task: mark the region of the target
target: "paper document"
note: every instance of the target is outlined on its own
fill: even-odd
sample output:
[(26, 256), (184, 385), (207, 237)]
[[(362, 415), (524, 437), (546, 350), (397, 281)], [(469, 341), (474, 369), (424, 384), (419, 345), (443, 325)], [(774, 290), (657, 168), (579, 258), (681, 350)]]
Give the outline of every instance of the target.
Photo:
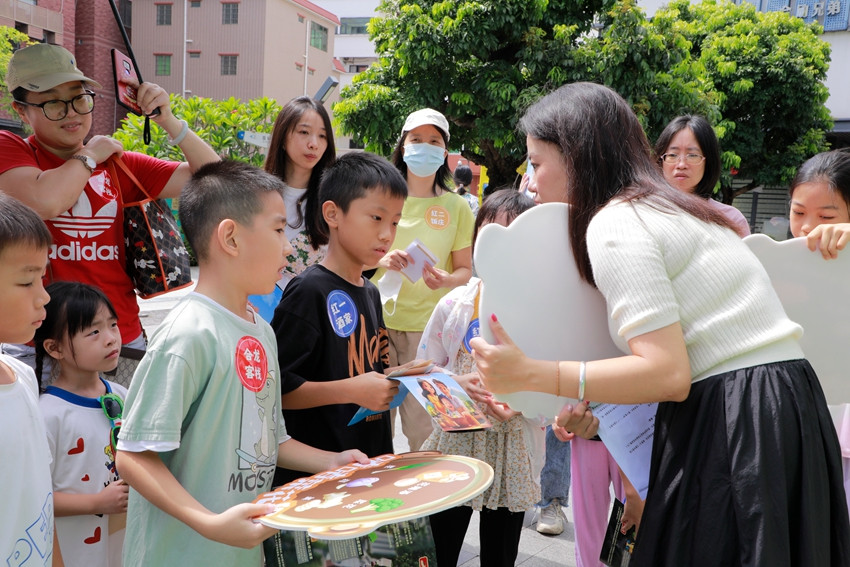
[(600, 404), (592, 407), (593, 414), (600, 420), (598, 434), (612, 456), (643, 499), (646, 499), (647, 492), (657, 403), (630, 405)]
[(419, 239), (415, 239), (404, 251), (410, 256), (413, 261), (400, 271), (413, 283), (421, 279), (425, 264), (432, 266), (432, 267), (440, 261)]

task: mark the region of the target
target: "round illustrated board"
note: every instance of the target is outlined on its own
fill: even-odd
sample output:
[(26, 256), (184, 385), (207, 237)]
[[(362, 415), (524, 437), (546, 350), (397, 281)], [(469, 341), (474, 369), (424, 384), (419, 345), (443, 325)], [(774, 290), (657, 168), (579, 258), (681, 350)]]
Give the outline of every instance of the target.
[(415, 452), (399, 455), (384, 455), (371, 459), (370, 464), (355, 463), (290, 482), (258, 497), (255, 503), (272, 503), (277, 511), (257, 519), (263, 524), (285, 530), (307, 531), (311, 537), (319, 539), (345, 539), (367, 535), (380, 526), (426, 516), (461, 504), (481, 494), (493, 483), (494, 471), (488, 464), (473, 458), (430, 452)]
[[(484, 226), (478, 236), (474, 253), (474, 265), (483, 282), (480, 305), (480, 321), (488, 321), (494, 312), (514, 343), (530, 358), (542, 360), (596, 360), (616, 357), (624, 355), (614, 344), (609, 333), (606, 304), (600, 292), (580, 278), (569, 243), (568, 226), (568, 204), (551, 203), (536, 206), (520, 215), (506, 228), (494, 223)], [(566, 403), (575, 403), (574, 399), (535, 392), (522, 391), (495, 396), (527, 417), (552, 420)], [(481, 335), (489, 344), (495, 342), (489, 325), (481, 324)]]

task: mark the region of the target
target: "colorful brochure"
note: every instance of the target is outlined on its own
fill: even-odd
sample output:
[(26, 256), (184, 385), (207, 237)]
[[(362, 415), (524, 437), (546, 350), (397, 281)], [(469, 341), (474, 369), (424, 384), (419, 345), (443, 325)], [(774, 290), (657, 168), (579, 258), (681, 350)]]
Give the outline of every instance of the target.
[[(452, 377), (445, 373), (434, 373), (420, 373), (412, 375), (404, 375), (390, 374), (388, 377), (399, 381), (399, 391), (390, 404), (390, 409), (397, 407), (410, 392), (444, 431), (467, 431), (482, 430), (493, 426), (478, 406)], [(350, 426), (364, 419), (370, 415), (381, 413), (361, 407), (354, 415), (349, 423)]]

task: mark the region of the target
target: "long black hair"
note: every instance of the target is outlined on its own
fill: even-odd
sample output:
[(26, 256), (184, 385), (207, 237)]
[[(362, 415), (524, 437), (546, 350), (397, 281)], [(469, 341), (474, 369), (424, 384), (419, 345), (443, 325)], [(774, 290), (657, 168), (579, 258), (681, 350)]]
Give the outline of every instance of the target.
[(649, 144), (638, 120), (626, 101), (612, 89), (598, 84), (581, 82), (562, 86), (533, 104), (518, 123), (522, 132), (537, 139), (557, 145), (564, 157), (567, 173), (570, 242), (579, 273), (584, 280), (595, 286), (585, 238), (589, 223), (599, 210), (615, 197), (628, 201), (640, 199), (660, 210), (684, 211), (702, 220), (731, 228), (730, 222), (703, 200), (676, 190), (669, 185), (651, 158)]
[[(335, 160), (336, 152), (332, 124), (328, 114), (322, 103), (307, 96), (300, 96), (287, 102), (277, 116), (270, 141), (269, 151), (264, 166), (265, 171), (274, 174), (286, 183), (285, 172), (288, 158), (285, 146), (286, 138), (296, 127), (303, 114), (310, 110), (315, 111), (322, 119), (327, 138), (327, 149), (312, 169), (306, 193), (297, 200), (297, 209), (294, 222), (288, 224), (294, 228), (304, 223), (310, 244), (315, 249), (327, 243), (327, 237), (320, 228), (321, 213), (318, 198), (318, 186), (324, 169)], [(301, 204), (307, 201), (302, 215)], [(292, 212), (287, 211), (288, 218)]]
[(468, 165), (460, 164), (455, 169), (453, 175), (453, 179), (456, 186), (456, 190), (458, 194), (463, 195), (467, 193), (469, 185), (472, 183), (473, 177), (472, 170)]
[(720, 176), (721, 167), (719, 142), (713, 129), (707, 120), (699, 115), (683, 115), (675, 118), (667, 125), (658, 138), (654, 147), (654, 155), (660, 167), (662, 162), (661, 156), (666, 153), (673, 137), (685, 128), (689, 128), (693, 133), (696, 140), (705, 159), (704, 172), (702, 178), (694, 189), (693, 193), (704, 198), (711, 198)]

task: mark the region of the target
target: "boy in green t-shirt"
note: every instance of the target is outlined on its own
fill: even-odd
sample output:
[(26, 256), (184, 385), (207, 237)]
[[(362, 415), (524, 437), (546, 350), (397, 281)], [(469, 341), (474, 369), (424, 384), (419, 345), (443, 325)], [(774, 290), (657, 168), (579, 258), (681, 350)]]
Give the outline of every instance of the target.
[(316, 449), (287, 437), (280, 410), (280, 375), (274, 335), (269, 325), (248, 307), (248, 295), (268, 293), (274, 287), (291, 249), (285, 235), (286, 217), (281, 180), (247, 164), (227, 161), (204, 166), (194, 175), (181, 194), (180, 215), (182, 226), (200, 264), (197, 290), (182, 300), (158, 328), (131, 384), (118, 445), (117, 467), (131, 488), (123, 563), (130, 565), (212, 564), (217, 565), (260, 565), (263, 559), (259, 544), (276, 531), (251, 520), (274, 510), (273, 506), (249, 503), (271, 487), (275, 465), (316, 473), (355, 461), (369, 462), (364, 453), (354, 450), (337, 453)]

